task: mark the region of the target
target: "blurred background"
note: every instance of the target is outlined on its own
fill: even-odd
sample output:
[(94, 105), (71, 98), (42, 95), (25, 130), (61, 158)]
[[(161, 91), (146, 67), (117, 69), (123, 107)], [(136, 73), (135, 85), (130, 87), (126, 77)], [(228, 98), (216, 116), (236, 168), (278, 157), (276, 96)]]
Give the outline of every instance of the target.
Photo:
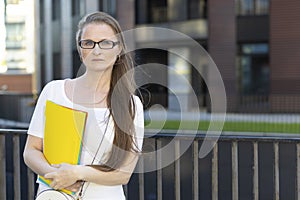
[[(257, 0), (120, 0), (67, 0), (63, 1), (55, 0), (1, 0), (0, 17), (0, 118), (20, 122), (29, 122), (35, 99), (45, 84), (54, 79), (59, 79), (76, 76), (81, 63), (76, 50), (75, 35), (79, 19), (87, 13), (99, 10), (107, 12), (117, 19), (124, 30), (143, 27), (158, 27), (169, 28), (188, 35), (200, 44), (210, 55), (220, 71), (225, 85), (229, 113), (298, 113), (300, 109), (300, 81), (298, 77), (300, 73), (300, 48), (298, 44), (300, 31), (299, 20), (300, 2), (292, 0), (285, 1)], [(156, 103), (170, 111), (192, 111), (197, 105), (201, 111), (210, 112), (209, 94), (206, 85), (198, 71), (189, 63), (178, 56), (158, 48), (162, 46), (181, 52), (185, 56), (196, 63), (203, 74), (207, 72), (207, 63), (184, 41), (175, 41), (171, 38), (153, 35), (150, 31), (137, 37), (133, 45), (139, 50), (134, 51), (136, 64), (157, 63), (172, 67), (178, 74), (187, 77), (197, 97), (197, 104), (190, 97), (191, 91), (183, 86), (179, 87), (174, 74), (169, 69), (162, 70), (154, 66), (146, 73), (158, 76), (169, 88), (156, 84), (148, 84), (143, 87), (142, 92), (146, 98), (145, 109), (149, 108)], [(184, 98), (184, 107), (178, 108), (170, 89), (179, 92)]]
[[(0, 133), (0, 190), (7, 191), (7, 199), (17, 199), (17, 192), (22, 190), (22, 199), (27, 199), (27, 188), (34, 186), (33, 174), (25, 166), (21, 155), (26, 138), (26, 131), (38, 96), (45, 84), (52, 80), (76, 77), (81, 64), (76, 48), (75, 37), (78, 22), (85, 14), (95, 11), (105, 11), (117, 19), (124, 30), (137, 28), (158, 27), (171, 29), (189, 36), (207, 51), (217, 66), (224, 82), (227, 98), (227, 115), (225, 125), (219, 143), (207, 157), (198, 160), (198, 152), (203, 135), (196, 138), (192, 146), (182, 158), (161, 171), (134, 175), (128, 190), (133, 199), (179, 199), (196, 199), (196, 195), (204, 199), (216, 199), (214, 195), (218, 194), (225, 199), (235, 199), (238, 190), (240, 199), (278, 199), (280, 189), (280, 199), (295, 199), (300, 197), (300, 173), (300, 148), (298, 135), (300, 128), (300, 20), (300, 1), (294, 0), (131, 0), (0, 0), (0, 128), (4, 128)], [(154, 77), (165, 85), (147, 84), (140, 88), (144, 101), (146, 124), (150, 123), (149, 128), (157, 128), (174, 129), (160, 134), (146, 130), (150, 135), (145, 141), (144, 151), (159, 149), (162, 145), (166, 145), (176, 135), (180, 120), (194, 121), (190, 114), (199, 109), (200, 130), (204, 130), (208, 127), (211, 114), (210, 97), (206, 83), (195, 67), (205, 76), (209, 76), (209, 64), (187, 41), (175, 39), (166, 35), (154, 35), (150, 28), (142, 34), (137, 36), (130, 44), (136, 48), (133, 54), (136, 65), (148, 64), (142, 78)], [(145, 161), (145, 166), (161, 162), (158, 157)], [(190, 82), (182, 83), (177, 80), (178, 75), (185, 77)], [(26, 129), (21, 132), (8, 132), (9, 128)], [(172, 54), (174, 50), (188, 59)], [(178, 107), (178, 93), (183, 104)], [(179, 143), (175, 148), (173, 157), (180, 147)], [(237, 145), (235, 141), (239, 141), (239, 154), (237, 154)], [(197, 99), (192, 98), (191, 92), (195, 92)], [(168, 66), (162, 70), (157, 64)], [(266, 133), (270, 134), (270, 140), (266, 139)], [(12, 153), (16, 154), (17, 159), (12, 158)], [(189, 61), (198, 65), (193, 67)], [(158, 122), (169, 118), (162, 124)], [(188, 122), (184, 127), (190, 129)], [(293, 133), (289, 138), (286, 133)], [(158, 121), (157, 125), (150, 121)], [(217, 177), (218, 169), (221, 176)], [(21, 177), (21, 181), (14, 177)], [(234, 190), (237, 186), (241, 188)]]

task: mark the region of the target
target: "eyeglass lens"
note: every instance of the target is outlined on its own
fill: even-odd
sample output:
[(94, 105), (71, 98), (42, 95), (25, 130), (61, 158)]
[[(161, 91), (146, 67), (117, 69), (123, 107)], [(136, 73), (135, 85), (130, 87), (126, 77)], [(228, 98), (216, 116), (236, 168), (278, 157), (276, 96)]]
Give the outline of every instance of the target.
[(97, 43), (101, 49), (110, 49), (114, 47), (115, 46), (115, 42), (109, 40), (105, 40), (97, 42), (95, 42), (91, 40), (81, 40), (80, 42), (80, 46), (83, 48), (89, 49), (93, 49)]

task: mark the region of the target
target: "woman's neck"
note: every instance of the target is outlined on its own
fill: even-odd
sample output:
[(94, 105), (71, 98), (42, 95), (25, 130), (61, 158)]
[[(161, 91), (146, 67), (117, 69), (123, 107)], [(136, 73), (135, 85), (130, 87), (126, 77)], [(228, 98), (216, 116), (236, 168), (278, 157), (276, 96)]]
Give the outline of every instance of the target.
[(88, 71), (83, 75), (69, 82), (69, 84), (66, 84), (66, 93), (67, 95), (72, 101), (73, 102), (77, 104), (81, 104), (87, 107), (106, 107), (106, 100), (110, 87), (111, 73), (111, 69), (110, 71), (102, 72), (103, 73), (93, 71), (92, 73)]
[(80, 77), (78, 79), (79, 82), (78, 82), (81, 86), (89, 89), (90, 90), (97, 92), (103, 92), (105, 93), (109, 91), (110, 86), (111, 76), (112, 70), (107, 70), (105, 71), (98, 72), (92, 71), (86, 71), (86, 73)]

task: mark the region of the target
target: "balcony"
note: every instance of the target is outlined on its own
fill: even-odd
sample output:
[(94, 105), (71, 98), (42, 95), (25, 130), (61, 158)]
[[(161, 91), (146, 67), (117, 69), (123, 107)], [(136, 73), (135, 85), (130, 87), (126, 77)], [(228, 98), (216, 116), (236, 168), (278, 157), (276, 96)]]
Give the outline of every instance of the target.
[[(217, 142), (210, 153), (203, 158), (199, 158), (199, 150), (203, 143), (205, 136), (202, 131), (195, 135), (190, 132), (174, 131), (165, 131), (156, 133), (147, 129), (144, 144), (144, 152), (154, 152), (148, 156), (142, 156), (137, 167), (137, 171), (149, 171), (144, 173), (135, 173), (127, 186), (124, 186), (128, 199), (177, 199), (214, 199), (296, 199), (300, 198), (300, 136), (283, 134), (271, 135), (262, 134), (241, 135), (230, 133), (224, 133), (219, 137), (212, 135), (206, 141)], [(24, 145), (26, 138), (26, 130), (18, 130), (0, 129), (0, 199), (34, 199), (35, 189), (35, 175), (24, 165), (22, 155)], [(186, 151), (182, 150), (187, 147)]]

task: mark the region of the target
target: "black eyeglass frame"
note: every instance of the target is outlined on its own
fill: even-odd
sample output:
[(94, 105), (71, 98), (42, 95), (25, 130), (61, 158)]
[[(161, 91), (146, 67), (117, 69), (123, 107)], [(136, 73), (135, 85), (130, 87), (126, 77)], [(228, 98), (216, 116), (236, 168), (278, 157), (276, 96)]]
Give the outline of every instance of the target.
[[(99, 45), (97, 46), (101, 49), (112, 49), (121, 42), (117, 41), (116, 42), (111, 40), (103, 40), (96, 42), (92, 40), (86, 39), (88, 40), (80, 40), (79, 42), (79, 46), (83, 49), (94, 49), (97, 43)], [(106, 42), (108, 41), (112, 43), (113, 44), (111, 48), (102, 48), (101, 45), (102, 41), (103, 42), (107, 41)], [(82, 47), (82, 42), (84, 41), (88, 41), (93, 42), (93, 46), (89, 48)]]

